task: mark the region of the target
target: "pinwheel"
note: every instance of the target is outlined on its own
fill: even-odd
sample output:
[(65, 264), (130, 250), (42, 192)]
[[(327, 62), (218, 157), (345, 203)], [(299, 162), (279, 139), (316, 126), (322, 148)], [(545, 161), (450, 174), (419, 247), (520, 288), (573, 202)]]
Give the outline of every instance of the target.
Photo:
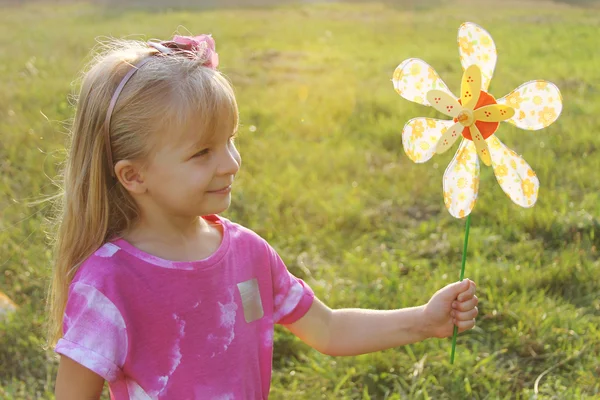
[[(467, 217), (460, 280), (464, 279), (464, 271), (471, 213), (477, 200), (479, 185), (480, 160), (487, 166), (491, 166), (501, 188), (513, 202), (522, 207), (532, 207), (537, 200), (539, 181), (535, 173), (523, 158), (503, 144), (495, 134), (501, 122), (506, 122), (527, 130), (537, 130), (548, 126), (556, 120), (562, 111), (562, 100), (558, 88), (552, 83), (541, 80), (527, 82), (500, 99), (496, 99), (488, 90), (497, 60), (496, 46), (489, 33), (477, 24), (468, 22), (461, 25), (458, 32), (459, 53), (463, 72), (459, 99), (452, 93), (433, 68), (423, 61), (415, 58), (407, 59), (395, 69), (392, 80), (395, 90), (405, 99), (430, 107), (451, 118), (446, 120), (421, 117), (410, 120), (405, 126), (402, 133), (403, 147), (408, 157), (415, 163), (424, 163), (437, 154), (445, 153), (461, 138), (460, 145), (443, 176), (443, 195), (445, 206), (453, 217), (460, 218)], [(455, 327), (452, 348), (451, 363), (454, 359), (457, 328)]]

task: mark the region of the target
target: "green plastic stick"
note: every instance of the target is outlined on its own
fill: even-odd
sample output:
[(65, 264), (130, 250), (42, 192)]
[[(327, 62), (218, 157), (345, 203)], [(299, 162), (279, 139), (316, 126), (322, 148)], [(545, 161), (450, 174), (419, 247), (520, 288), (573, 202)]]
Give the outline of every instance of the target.
[[(464, 275), (466, 262), (467, 252), (468, 239), (470, 226), (471, 214), (468, 214), (466, 221), (465, 230), (464, 243), (462, 257), (462, 265), (460, 275), (460, 281), (464, 280)], [(454, 363), (455, 350), (458, 331), (458, 327), (455, 325), (454, 327), (452, 345), (450, 364)]]

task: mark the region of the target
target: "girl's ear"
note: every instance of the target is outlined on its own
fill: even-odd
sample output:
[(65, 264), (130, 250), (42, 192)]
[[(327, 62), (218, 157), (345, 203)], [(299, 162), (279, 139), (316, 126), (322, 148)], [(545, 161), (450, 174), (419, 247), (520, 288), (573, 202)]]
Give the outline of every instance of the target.
[(145, 185), (144, 177), (141, 166), (136, 162), (128, 160), (119, 160), (115, 166), (115, 175), (124, 188), (133, 194), (141, 194), (145, 193), (147, 189)]

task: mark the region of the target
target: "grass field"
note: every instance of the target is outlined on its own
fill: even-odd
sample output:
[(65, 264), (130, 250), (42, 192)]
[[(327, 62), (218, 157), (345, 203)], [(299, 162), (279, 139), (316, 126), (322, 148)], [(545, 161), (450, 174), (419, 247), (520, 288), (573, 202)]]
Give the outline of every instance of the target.
[(21, 308), (0, 327), (0, 399), (52, 398), (57, 360), (43, 348), (44, 297), (50, 270), (50, 252), (44, 233), (51, 206), (27, 204), (55, 191), (51, 181), (64, 157), (65, 133), (73, 113), (68, 97), (97, 37), (142, 34), (142, 38), (169, 38), (180, 25), (195, 33), (213, 32), (223, 69), (236, 87), (241, 115), (239, 146), (244, 162), (233, 195), (233, 206), (225, 215), (257, 231), (277, 249), (292, 272), (305, 279), (330, 307), (396, 308), (422, 304), (441, 286), (458, 279), (464, 223), (451, 217), (444, 207), (440, 182), (453, 150), (420, 166), (409, 161), (402, 148), (401, 131), (407, 120), (419, 116), (439, 116), (433, 110), (405, 101), (394, 92), (391, 79), (395, 67), (405, 58), (418, 57), (432, 64), (454, 93), (458, 93), (461, 72), (455, 36), (463, 21), (477, 22), (493, 35), (500, 55), (490, 92), (499, 98), (528, 79), (548, 79), (561, 88), (565, 107), (561, 118), (548, 129), (528, 133), (504, 123), (496, 135), (523, 156), (537, 173), (541, 183), (538, 205), (526, 211), (511, 203), (499, 187), (490, 168), (482, 168), (480, 196), (473, 214), (466, 275), (478, 283), (480, 302), (477, 328), (459, 337), (455, 365), (449, 365), (450, 340), (432, 339), (410, 346), (352, 358), (333, 358), (316, 353), (282, 329), (276, 331), (272, 399), (600, 399), (600, 182), (600, 57), (598, 53), (599, 10), (561, 3), (502, 1), (442, 2), (390, 1), (362, 3), (285, 5), (276, 7), (176, 10), (105, 7), (61, 2), (4, 7), (0, 15), (0, 286)]

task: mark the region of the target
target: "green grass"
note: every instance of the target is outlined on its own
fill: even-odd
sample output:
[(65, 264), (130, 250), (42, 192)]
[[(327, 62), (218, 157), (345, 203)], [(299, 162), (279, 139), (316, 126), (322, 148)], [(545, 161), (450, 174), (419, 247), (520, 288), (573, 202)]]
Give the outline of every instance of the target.
[(436, 115), (433, 110), (407, 102), (394, 92), (391, 82), (392, 71), (404, 59), (418, 56), (433, 66), (456, 94), (461, 74), (455, 38), (459, 23), (472, 20), (486, 28), (494, 37), (500, 56), (490, 91), (499, 98), (526, 80), (545, 79), (555, 82), (562, 91), (565, 107), (559, 121), (543, 131), (527, 132), (503, 124), (497, 133), (503, 142), (525, 157), (542, 182), (538, 202), (533, 209), (520, 209), (504, 195), (489, 168), (483, 168), (479, 198), (473, 214), (466, 275), (478, 282), (480, 303), (477, 328), (459, 336), (455, 365), (449, 365), (450, 340), (431, 339), (411, 346), (353, 358), (333, 358), (317, 353), (280, 328), (276, 333), (272, 398), (415, 399), (591, 399), (600, 397), (600, 221), (600, 151), (600, 126), (598, 32), (600, 17), (597, 10), (544, 2), (436, 2), (416, 8), (389, 1), (382, 3), (329, 4), (216, 10), (166, 11), (135, 9), (119, 10), (72, 4), (4, 7), (0, 17), (0, 286), (21, 308), (0, 330), (0, 398), (19, 399), (51, 398), (57, 363), (51, 353), (42, 350), (43, 301), (51, 266), (49, 249), (44, 237), (49, 205), (27, 206), (28, 202), (54, 192), (50, 181), (64, 157), (65, 131), (73, 114), (68, 100), (72, 84), (98, 36), (142, 34), (149, 38), (168, 38), (180, 24), (194, 33), (213, 32), (223, 69), (237, 89), (242, 124), (239, 145), (244, 162), (227, 216), (255, 230), (274, 245), (292, 272), (305, 279), (330, 307), (398, 308), (424, 303), (439, 287), (458, 279), (464, 225), (445, 211), (441, 190), (442, 175), (453, 151), (420, 165), (411, 163), (401, 145), (401, 128), (411, 117)]

